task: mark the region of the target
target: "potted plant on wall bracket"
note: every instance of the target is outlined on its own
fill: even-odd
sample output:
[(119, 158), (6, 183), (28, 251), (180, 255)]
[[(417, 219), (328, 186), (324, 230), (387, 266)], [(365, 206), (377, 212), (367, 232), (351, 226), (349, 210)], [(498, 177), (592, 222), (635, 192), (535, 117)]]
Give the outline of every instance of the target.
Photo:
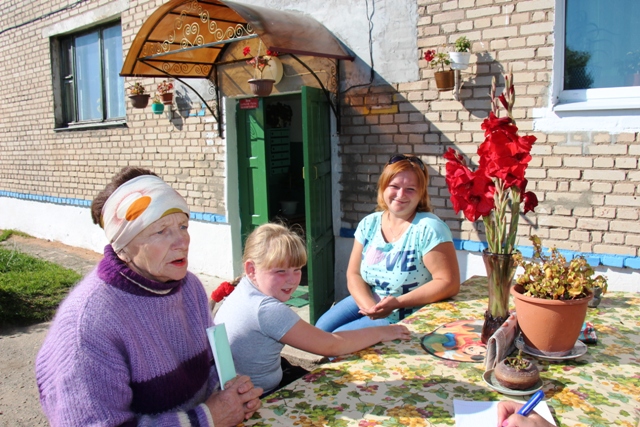
[(173, 100), (173, 92), (172, 92), (174, 85), (169, 81), (163, 80), (157, 87), (157, 92), (163, 104), (171, 104)]
[(455, 70), (463, 70), (468, 68), (469, 63), (471, 55), (470, 51), (471, 45), (470, 41), (468, 40), (466, 36), (461, 36), (455, 41), (454, 52), (450, 52), (449, 55), (451, 62), (451, 68)]
[(128, 88), (129, 93), (129, 97), (134, 108), (146, 108), (149, 102), (150, 95), (146, 91), (144, 87), (141, 83), (137, 82)]
[(162, 114), (164, 111), (164, 104), (161, 100), (157, 94), (154, 98), (152, 105), (151, 104), (152, 112), (155, 114)]
[(447, 53), (442, 52), (438, 52), (435, 50), (427, 50), (424, 54), (424, 58), (429, 64), (433, 68), (437, 70), (434, 75), (438, 91), (446, 91), (453, 90), (455, 82), (455, 77), (452, 69), (445, 70), (445, 66), (449, 66), (451, 62), (450, 61)]
[[(277, 57), (279, 53), (267, 50), (265, 55), (260, 55), (260, 51), (262, 47), (262, 43), (261, 42), (258, 50), (258, 54), (247, 61), (247, 64), (251, 65), (254, 69), (254, 78), (249, 80), (248, 81), (253, 94), (261, 97), (268, 96), (272, 91), (275, 80), (271, 79), (263, 79), (263, 72), (266, 67), (270, 67), (270, 61), (273, 57)], [(251, 48), (247, 45), (243, 50), (243, 55), (247, 56), (251, 55)]]
[(599, 287), (606, 293), (607, 281), (602, 275), (593, 278), (594, 272), (583, 256), (577, 256), (567, 263), (566, 259), (554, 246), (549, 257), (543, 254), (540, 238), (534, 235), (530, 237), (534, 248), (533, 259), (538, 261), (525, 261), (520, 253), (514, 256), (516, 263), (524, 268), (524, 273), (517, 279), (516, 284), (511, 290), (515, 305), (519, 323), (525, 345), (549, 356), (563, 356), (571, 352), (577, 341), (586, 315), (588, 302), (592, 299), (594, 287)]

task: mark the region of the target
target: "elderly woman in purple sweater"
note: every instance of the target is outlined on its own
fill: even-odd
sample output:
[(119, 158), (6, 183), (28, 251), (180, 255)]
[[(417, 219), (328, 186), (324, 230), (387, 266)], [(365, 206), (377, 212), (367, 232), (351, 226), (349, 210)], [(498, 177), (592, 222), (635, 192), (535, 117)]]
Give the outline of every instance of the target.
[(60, 306), (36, 361), (36, 374), (42, 408), (52, 426), (233, 426), (250, 417), (260, 406), (261, 388), (255, 388), (248, 377), (240, 376), (227, 383), (221, 391), (205, 329), (212, 325), (207, 296), (201, 283), (186, 267), (190, 240), (188, 231), (189, 209), (185, 200), (158, 176), (145, 169), (125, 168), (113, 178), (110, 184), (94, 199), (91, 209), (93, 221), (104, 229), (109, 242), (99, 265), (76, 286)]

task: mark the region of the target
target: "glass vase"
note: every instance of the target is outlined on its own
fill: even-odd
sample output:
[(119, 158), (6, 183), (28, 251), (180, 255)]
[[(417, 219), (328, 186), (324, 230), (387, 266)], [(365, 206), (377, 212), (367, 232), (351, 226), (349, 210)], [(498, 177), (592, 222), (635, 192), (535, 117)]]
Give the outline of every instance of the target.
[(509, 315), (509, 303), (510, 287), (517, 267), (513, 258), (512, 254), (497, 254), (489, 252), (486, 248), (482, 255), (487, 274), (488, 284), (488, 307), (485, 313), (485, 318), (481, 335), (481, 341), (486, 344), (491, 336), (506, 320)]

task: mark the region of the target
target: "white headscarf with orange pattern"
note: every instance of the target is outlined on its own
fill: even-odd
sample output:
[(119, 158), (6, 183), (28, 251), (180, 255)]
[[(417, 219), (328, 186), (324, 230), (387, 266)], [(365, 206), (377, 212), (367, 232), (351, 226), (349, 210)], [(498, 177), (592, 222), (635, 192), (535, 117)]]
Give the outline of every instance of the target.
[(142, 175), (128, 181), (119, 186), (106, 201), (103, 207), (101, 220), (105, 233), (115, 252), (119, 252), (139, 233), (154, 222), (167, 215), (181, 212), (190, 215), (190, 210), (184, 198), (176, 191), (159, 177), (152, 175)]

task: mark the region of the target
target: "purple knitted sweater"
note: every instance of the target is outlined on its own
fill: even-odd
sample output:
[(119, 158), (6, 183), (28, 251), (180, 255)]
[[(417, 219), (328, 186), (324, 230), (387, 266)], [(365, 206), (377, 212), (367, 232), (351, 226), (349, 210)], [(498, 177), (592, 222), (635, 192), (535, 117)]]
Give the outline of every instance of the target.
[[(104, 257), (95, 269), (78, 284), (60, 306), (36, 361), (36, 376), (42, 408), (52, 426), (213, 426), (212, 418), (204, 402), (218, 386), (218, 377), (210, 362), (212, 357), (205, 330), (212, 324), (207, 297), (200, 280), (190, 272), (180, 281), (161, 283), (148, 280), (128, 268), (107, 244)], [(134, 282), (151, 289), (170, 289), (169, 293), (161, 295), (144, 290)]]

